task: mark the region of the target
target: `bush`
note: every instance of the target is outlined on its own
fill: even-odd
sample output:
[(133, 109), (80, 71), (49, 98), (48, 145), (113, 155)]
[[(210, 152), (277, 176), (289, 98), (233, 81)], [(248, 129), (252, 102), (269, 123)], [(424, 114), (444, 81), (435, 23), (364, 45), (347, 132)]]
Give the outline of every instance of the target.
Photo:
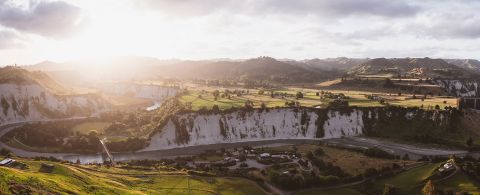
[(295, 97), (298, 99), (300, 99), (304, 97), (303, 93), (301, 92), (297, 92)]
[(366, 156), (379, 158), (394, 159), (395, 157), (395, 156), (389, 153), (378, 148), (374, 147), (375, 148), (369, 148), (364, 151), (364, 155)]
[(320, 156), (325, 155), (325, 154), (324, 150), (320, 147), (319, 147), (315, 149), (314, 154), (318, 156)]
[(11, 155), (11, 151), (7, 149), (3, 148), (1, 149), (0, 150), (0, 155), (8, 157), (12, 156)]

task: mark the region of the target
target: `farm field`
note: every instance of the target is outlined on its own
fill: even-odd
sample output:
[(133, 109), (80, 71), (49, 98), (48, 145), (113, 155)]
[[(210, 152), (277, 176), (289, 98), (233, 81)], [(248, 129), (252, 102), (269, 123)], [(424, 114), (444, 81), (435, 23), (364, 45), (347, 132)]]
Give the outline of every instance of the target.
[[(199, 90), (192, 90), (179, 98), (182, 103), (191, 105), (192, 110), (198, 110), (203, 108), (210, 109), (216, 104), (221, 110), (225, 109), (243, 107), (247, 101), (253, 102), (253, 107), (257, 108), (261, 107), (262, 103), (267, 107), (271, 108), (276, 107), (287, 107), (286, 103), (297, 102), (302, 106), (307, 107), (327, 107), (329, 102), (333, 101), (333, 99), (320, 97), (322, 90), (299, 88), (290, 88), (275, 90), (264, 90), (261, 94), (258, 89), (249, 89), (247, 93), (238, 96), (230, 93), (229, 97), (224, 95), (225, 88), (210, 88)], [(434, 109), (437, 104), (443, 110), (446, 106), (451, 107), (457, 107), (457, 99), (452, 97), (429, 96), (425, 99), (419, 96), (413, 99), (413, 94), (401, 94), (401, 95), (389, 93), (372, 93), (364, 91), (334, 90), (326, 90), (323, 92), (330, 92), (334, 94), (343, 94), (348, 97), (344, 100), (349, 102), (349, 106), (364, 107), (380, 107), (388, 104), (396, 106), (407, 107), (422, 107), (425, 109)], [(383, 99), (385, 103), (382, 103), (378, 100), (369, 99), (368, 96), (374, 96)], [(296, 98), (295, 95), (299, 92), (303, 93), (303, 98)], [(214, 90), (219, 90), (219, 95), (215, 101)], [(271, 96), (272, 92), (275, 94), (283, 94)], [(228, 89), (232, 91), (233, 89)]]

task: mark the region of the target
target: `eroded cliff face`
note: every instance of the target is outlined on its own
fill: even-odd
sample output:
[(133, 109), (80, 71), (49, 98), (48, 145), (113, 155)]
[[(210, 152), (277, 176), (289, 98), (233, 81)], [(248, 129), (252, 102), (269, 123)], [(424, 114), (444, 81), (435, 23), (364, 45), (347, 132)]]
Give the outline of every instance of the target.
[(477, 81), (457, 80), (442, 80), (438, 79), (433, 81), (441, 87), (448, 93), (455, 96), (460, 97), (467, 97), (480, 96), (479, 82)]
[(43, 87), (37, 84), (0, 84), (0, 125), (10, 123), (26, 121), (31, 121), (63, 118), (79, 116), (89, 116), (95, 113), (106, 110), (109, 106), (107, 102), (101, 98), (94, 95), (56, 95), (47, 90)]
[(158, 101), (166, 100), (164, 99), (175, 96), (179, 92), (179, 88), (161, 86), (157, 85), (144, 85), (128, 83), (116, 83), (112, 84), (107, 84), (100, 87), (102, 91), (108, 93), (120, 96), (130, 96), (134, 97), (150, 99)]
[(418, 109), (396, 108), (357, 108), (335, 109), (291, 108), (281, 108), (266, 110), (241, 110), (218, 113), (191, 113), (179, 114), (167, 120), (157, 133), (152, 136), (144, 151), (158, 150), (200, 145), (267, 140), (286, 139), (320, 139), (339, 138), (347, 136), (370, 135), (384, 136), (383, 129), (385, 129), (385, 133), (406, 133), (413, 131), (423, 132), (438, 129), (447, 129), (451, 123), (451, 115), (446, 111), (425, 111)]
[(308, 109), (300, 109), (287, 108), (283, 109), (260, 110), (246, 111), (237, 111), (229, 113), (202, 114), (192, 113), (178, 115), (169, 119), (160, 132), (153, 135), (149, 144), (144, 150), (155, 150), (198, 145), (252, 141), (282, 139), (321, 139), (360, 135), (363, 129), (363, 120), (362, 122), (363, 111), (358, 110), (354, 110), (344, 113), (337, 111), (332, 111)]

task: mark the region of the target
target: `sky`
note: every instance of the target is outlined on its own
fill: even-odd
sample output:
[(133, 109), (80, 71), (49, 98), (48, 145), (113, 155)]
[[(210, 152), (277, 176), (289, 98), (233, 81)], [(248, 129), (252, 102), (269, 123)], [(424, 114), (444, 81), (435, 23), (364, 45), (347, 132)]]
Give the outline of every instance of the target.
[(269, 56), (277, 58), (304, 59), (338, 57), (342, 56), (363, 58), (390, 57), (477, 58), (480, 44), (480, 1), (470, 0), (424, 0), (420, 1), (406, 0), (219, 0), (10, 0), (0, 0), (0, 64), (32, 64), (47, 60), (61, 62), (84, 59), (113, 58), (120, 56), (147, 56), (162, 59), (200, 59), (223, 58), (243, 59), (261, 56)]

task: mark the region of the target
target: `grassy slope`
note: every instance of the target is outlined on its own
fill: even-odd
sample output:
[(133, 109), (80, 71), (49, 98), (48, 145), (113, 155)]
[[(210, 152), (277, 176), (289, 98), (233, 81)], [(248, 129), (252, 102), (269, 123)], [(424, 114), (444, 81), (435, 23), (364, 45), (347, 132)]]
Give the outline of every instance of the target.
[(297, 195), (361, 195), (363, 194), (353, 189), (347, 188), (342, 188), (342, 189), (324, 190), (318, 190), (320, 189), (308, 191), (298, 193)]
[[(398, 195), (421, 195), (421, 189), (423, 186), (423, 181), (430, 176), (439, 164), (431, 164), (424, 166), (412, 169), (412, 170), (384, 179), (376, 181), (370, 189), (369, 194), (382, 194), (385, 184), (389, 184), (399, 188)], [(471, 179), (466, 175), (462, 172), (458, 172), (455, 176), (443, 181), (435, 183), (434, 184), (438, 189), (447, 190), (451, 190), (455, 192), (466, 192), (470, 193), (474, 195), (480, 195), (480, 185), (476, 182)], [(334, 194), (363, 194), (351, 188), (340, 188), (342, 189), (326, 190), (319, 190), (319, 189), (298, 193), (302, 195), (315, 194), (323, 194), (327, 195)]]
[(438, 164), (431, 164), (415, 168), (406, 172), (401, 173), (393, 177), (377, 181), (374, 186), (375, 192), (382, 192), (385, 184), (389, 184), (394, 186), (400, 188), (399, 194), (412, 195), (421, 194), (419, 185), (422, 185), (422, 182), (431, 175), (434, 170), (440, 165)]
[(9, 194), (9, 190), (10, 186), (15, 185), (28, 187), (35, 193), (42, 193), (49, 192), (63, 194), (148, 194), (186, 194), (190, 188), (192, 194), (263, 194), (265, 193), (252, 182), (244, 179), (234, 178), (208, 178), (188, 176), (183, 173), (172, 173), (178, 175), (170, 175), (166, 173), (139, 171), (132, 171), (116, 168), (112, 168), (107, 171), (102, 168), (98, 169), (91, 166), (76, 166), (50, 162), (47, 163), (55, 165), (55, 170), (51, 173), (40, 173), (38, 170), (42, 162), (38, 161), (24, 160), (20, 160), (28, 165), (29, 168), (25, 170), (19, 170), (11, 168), (0, 167), (0, 191)]
[(99, 133), (103, 133), (105, 128), (106, 128), (112, 123), (106, 122), (84, 122), (73, 127), (73, 131), (76, 132), (84, 134), (88, 134), (90, 131), (91, 130), (95, 130)]
[(471, 179), (465, 174), (463, 172), (459, 172), (458, 174), (447, 180), (439, 182), (440, 183), (434, 184), (439, 188), (445, 190), (452, 190), (457, 191), (468, 192), (474, 195), (480, 195), (480, 184)]

